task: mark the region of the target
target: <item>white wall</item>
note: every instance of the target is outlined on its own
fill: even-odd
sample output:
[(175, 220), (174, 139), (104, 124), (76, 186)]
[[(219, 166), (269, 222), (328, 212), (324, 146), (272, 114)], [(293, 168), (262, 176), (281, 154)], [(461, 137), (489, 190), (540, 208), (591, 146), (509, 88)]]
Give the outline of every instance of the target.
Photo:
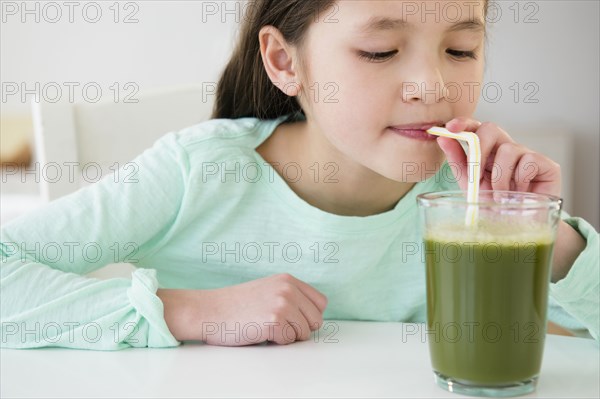
[[(34, 16), (27, 15), (25, 24), (21, 22), (20, 15), (2, 15), (6, 21), (1, 27), (1, 82), (27, 82), (27, 88), (33, 88), (35, 82), (40, 82), (42, 87), (49, 82), (55, 82), (64, 87), (64, 94), (67, 99), (68, 89), (63, 82), (78, 82), (81, 86), (74, 90), (78, 100), (82, 100), (81, 87), (90, 82), (97, 82), (103, 91), (104, 97), (110, 99), (115, 91), (109, 87), (116, 82), (123, 83), (132, 82), (142, 91), (155, 87), (216, 82), (220, 71), (233, 46), (235, 18), (230, 15), (223, 24), (218, 16), (208, 17), (203, 24), (203, 10), (208, 2), (196, 1), (150, 1), (120, 2), (119, 23), (114, 23), (113, 1), (77, 2), (83, 5), (75, 8), (73, 24), (68, 22), (68, 7), (61, 7), (63, 12), (62, 19), (56, 23), (46, 22), (42, 16), (39, 23), (34, 22)], [(103, 14), (98, 23), (88, 23), (84, 18), (83, 6), (87, 3), (98, 4)], [(5, 111), (29, 110), (27, 104), (23, 104), (17, 96), (11, 96), (2, 104)], [(124, 18), (131, 13), (139, 21), (134, 23), (123, 23)], [(88, 18), (94, 18), (93, 6), (87, 9)], [(125, 90), (121, 88), (119, 92), (124, 95), (132, 93), (132, 89)], [(49, 19), (55, 15), (52, 9), (48, 7), (47, 12)], [(6, 3), (15, 3), (20, 7), (21, 2), (4, 2), (2, 9), (7, 7)], [(40, 12), (43, 16), (43, 5), (49, 2), (41, 2)], [(27, 6), (33, 9), (35, 2), (29, 2)]]
[[(39, 82), (41, 88), (53, 81), (63, 89), (63, 99), (68, 98), (68, 82), (80, 83), (74, 92), (76, 101), (85, 100), (80, 90), (85, 83), (95, 82), (102, 90), (104, 100), (119, 92), (119, 102), (134, 89), (145, 90), (157, 87), (216, 82), (220, 71), (232, 48), (234, 34), (237, 27), (235, 14), (224, 14), (224, 9), (234, 10), (235, 2), (169, 1), (148, 1), (120, 2), (118, 23), (114, 22), (115, 15), (113, 1), (97, 2), (102, 12), (99, 22), (91, 23), (95, 16), (95, 8), (81, 1), (73, 10), (73, 23), (69, 23), (69, 8), (61, 1), (55, 3), (62, 12), (62, 18), (54, 24), (57, 7), (47, 6), (45, 2), (27, 2), (27, 8), (34, 10), (37, 4), (40, 21), (35, 21), (35, 14), (22, 15), (22, 2), (3, 1), (0, 47), (0, 80), (5, 84), (25, 82), (29, 89)], [(480, 104), (476, 117), (496, 122), (508, 130), (532, 131), (541, 126), (554, 126), (572, 132), (575, 142), (575, 199), (569, 208), (599, 227), (599, 138), (600, 134), (599, 73), (599, 5), (598, 1), (497, 1), (502, 14), (496, 22), (489, 24), (490, 35), (486, 80), (489, 91)], [(30, 94), (24, 103), (17, 94), (2, 99), (2, 114), (29, 113)], [(136, 23), (123, 23), (124, 17), (132, 13)], [(494, 102), (495, 90), (499, 86), (503, 95)], [(538, 103), (525, 102), (528, 94)], [(47, 96), (56, 95), (49, 84)], [(134, 83), (126, 90), (122, 87), (127, 82)], [(88, 98), (94, 97), (94, 91), (90, 89)], [(514, 98), (518, 86), (519, 98)], [(515, 23), (516, 9), (520, 11)], [(17, 14), (11, 15), (16, 6)], [(112, 85), (119, 82), (119, 89)]]

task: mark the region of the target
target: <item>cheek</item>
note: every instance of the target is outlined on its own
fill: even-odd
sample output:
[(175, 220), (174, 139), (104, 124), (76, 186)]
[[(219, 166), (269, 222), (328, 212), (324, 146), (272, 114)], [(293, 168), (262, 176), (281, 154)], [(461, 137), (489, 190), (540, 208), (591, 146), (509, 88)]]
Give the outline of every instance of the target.
[(325, 114), (331, 117), (347, 120), (352, 120), (354, 125), (367, 123), (374, 120), (377, 114), (381, 112), (381, 106), (386, 103), (383, 98), (382, 88), (386, 86), (385, 82), (381, 83), (382, 77), (371, 73), (366, 73), (359, 60), (354, 59), (352, 54), (317, 49), (311, 54), (310, 71), (310, 78), (305, 86), (307, 98), (315, 112)]
[(321, 119), (320, 128), (323, 132), (324, 136), (337, 148), (348, 155), (355, 155), (360, 152), (360, 149), (366, 147), (372, 138), (368, 127), (357, 125), (361, 122), (365, 123), (363, 118), (354, 118), (350, 115), (337, 115), (328, 115)]
[(362, 115), (350, 112), (344, 107), (337, 104), (328, 108), (324, 106), (315, 115), (314, 122), (320, 131), (322, 136), (333, 149), (356, 162), (366, 165), (371, 158), (377, 153), (375, 144), (379, 136), (376, 131), (375, 127), (367, 126), (368, 118)]
[(454, 115), (470, 116), (474, 113), (481, 95), (483, 75), (483, 66), (478, 66), (470, 73), (465, 73), (455, 74), (444, 81), (447, 88), (447, 101), (451, 106)]
[(319, 122), (320, 127), (331, 142), (347, 153), (357, 154), (369, 147), (381, 136), (384, 123), (387, 113), (382, 108), (380, 99), (373, 94), (354, 82), (339, 80), (339, 89), (335, 103), (324, 103), (315, 104), (315, 115)]
[(457, 101), (452, 104), (453, 111), (453, 115), (458, 116), (471, 116), (475, 112), (480, 95), (480, 89), (476, 89), (471, 93), (463, 92), (461, 97)]
[(356, 152), (356, 149), (366, 145), (380, 134), (381, 126), (380, 120), (386, 115), (380, 107), (376, 105), (381, 102), (360, 82), (356, 81), (354, 76), (349, 76), (343, 69), (339, 68), (333, 72), (329, 71), (313, 77), (311, 84), (307, 89), (313, 119), (325, 136), (337, 147), (345, 152)]

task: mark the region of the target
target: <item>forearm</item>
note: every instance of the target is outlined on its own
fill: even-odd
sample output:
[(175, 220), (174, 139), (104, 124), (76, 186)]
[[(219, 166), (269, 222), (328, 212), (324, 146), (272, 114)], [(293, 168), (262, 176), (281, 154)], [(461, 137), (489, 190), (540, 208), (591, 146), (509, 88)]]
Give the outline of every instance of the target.
[(574, 229), (564, 221), (562, 219), (559, 223), (554, 249), (552, 271), (551, 280), (554, 284), (566, 276), (570, 270), (573, 264), (579, 255), (586, 247), (586, 242), (582, 236)]
[(156, 293), (163, 303), (164, 309), (164, 317), (170, 331), (178, 341), (191, 340), (203, 340), (201, 328), (197, 328), (198, 318), (201, 317), (203, 292), (199, 290), (175, 289), (158, 289)]

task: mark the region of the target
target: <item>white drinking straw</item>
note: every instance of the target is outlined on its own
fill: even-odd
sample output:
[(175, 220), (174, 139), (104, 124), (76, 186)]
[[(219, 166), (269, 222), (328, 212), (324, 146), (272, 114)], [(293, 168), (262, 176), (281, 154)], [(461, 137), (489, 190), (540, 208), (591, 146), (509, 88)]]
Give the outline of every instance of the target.
[(468, 205), (465, 223), (469, 226), (476, 226), (478, 215), (478, 208), (476, 204), (479, 196), (480, 169), (481, 161), (481, 155), (480, 142), (478, 136), (472, 132), (467, 132), (453, 133), (444, 128), (438, 127), (432, 127), (426, 131), (433, 135), (452, 138), (457, 140), (466, 142), (468, 146), (468, 180), (467, 199)]

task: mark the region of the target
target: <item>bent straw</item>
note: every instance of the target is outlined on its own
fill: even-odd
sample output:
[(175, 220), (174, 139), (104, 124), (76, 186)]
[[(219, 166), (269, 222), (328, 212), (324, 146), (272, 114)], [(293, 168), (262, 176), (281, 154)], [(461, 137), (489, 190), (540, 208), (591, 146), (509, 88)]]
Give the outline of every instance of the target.
[(467, 132), (453, 133), (444, 128), (438, 127), (432, 127), (426, 131), (433, 135), (452, 138), (453, 139), (466, 142), (468, 146), (468, 178), (467, 199), (468, 205), (465, 223), (472, 227), (476, 225), (478, 214), (478, 208), (476, 205), (479, 195), (480, 170), (481, 158), (481, 152), (479, 138), (475, 133)]

